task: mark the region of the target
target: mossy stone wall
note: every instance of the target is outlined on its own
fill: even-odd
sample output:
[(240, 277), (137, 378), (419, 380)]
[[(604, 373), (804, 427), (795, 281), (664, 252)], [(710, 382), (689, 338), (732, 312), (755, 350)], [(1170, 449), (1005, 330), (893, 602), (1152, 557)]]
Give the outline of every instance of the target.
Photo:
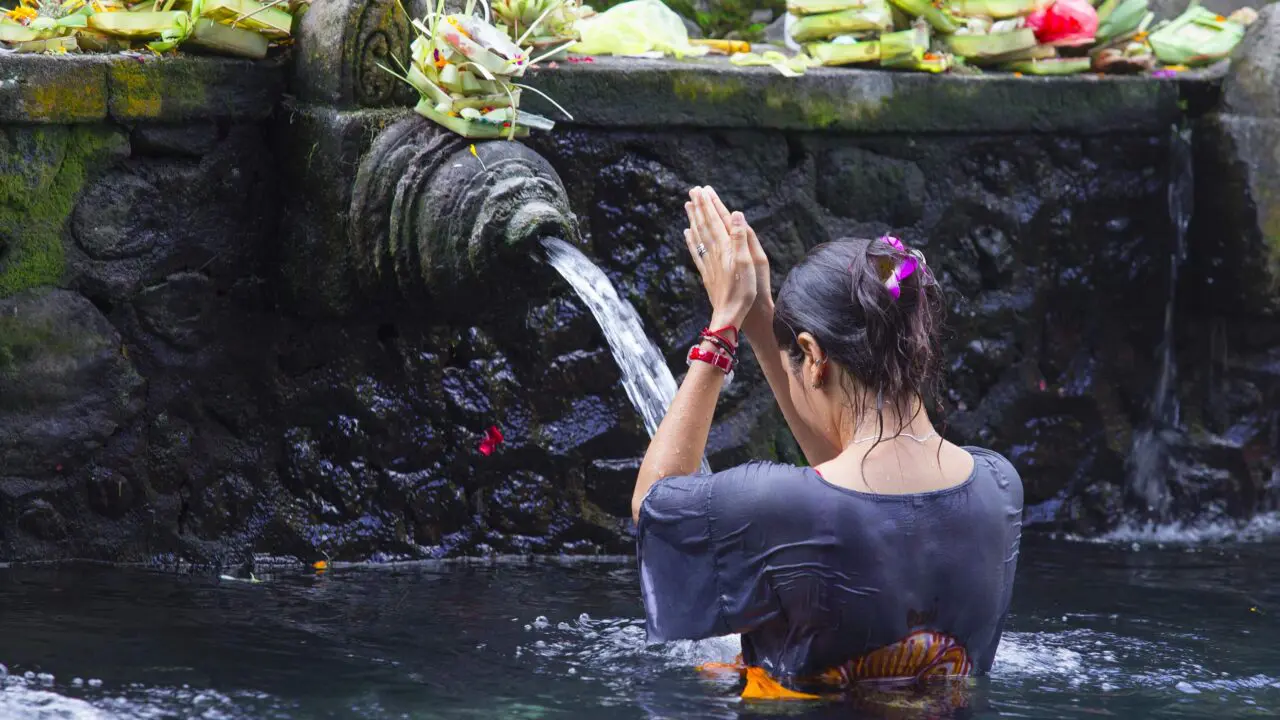
[(129, 151), (128, 138), (123, 129), (102, 125), (32, 125), (28, 126), (0, 126), (0, 297), (5, 297), (29, 288), (60, 283), (66, 268), (64, 241), (68, 220), (87, 181), (96, 173), (127, 155)]

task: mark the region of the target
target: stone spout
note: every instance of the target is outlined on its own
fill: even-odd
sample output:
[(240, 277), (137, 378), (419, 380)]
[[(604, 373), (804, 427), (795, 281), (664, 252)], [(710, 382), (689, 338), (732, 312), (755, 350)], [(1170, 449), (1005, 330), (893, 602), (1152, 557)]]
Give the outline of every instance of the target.
[(500, 263), (525, 261), (533, 250), (532, 244), (544, 237), (576, 238), (578, 229), (561, 180), (544, 158), (520, 143), (502, 140), (473, 143), (414, 115), (389, 126), (380, 134), (362, 160), (354, 184), (348, 221), (355, 263), (362, 285), (395, 288), (402, 294), (440, 295), (471, 279), (487, 277)]

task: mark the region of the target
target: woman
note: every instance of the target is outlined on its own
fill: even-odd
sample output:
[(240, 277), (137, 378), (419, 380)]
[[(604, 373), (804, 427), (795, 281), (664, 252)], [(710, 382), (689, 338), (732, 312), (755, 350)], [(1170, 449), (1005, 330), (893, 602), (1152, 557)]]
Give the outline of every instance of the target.
[[(644, 458), (633, 495), (648, 632), (653, 642), (741, 633), (748, 691), (796, 696), (795, 689), (876, 679), (909, 680), (985, 673), (991, 666), (1008, 608), (1019, 547), (1023, 498), (1021, 479), (1008, 461), (990, 450), (957, 447), (939, 436), (921, 403), (938, 376), (941, 293), (923, 258), (892, 237), (821, 244), (791, 271), (773, 302), (767, 257), (741, 212), (729, 213), (710, 187), (692, 190), (686, 241), (713, 306), (710, 325), (690, 354), (689, 371)], [(750, 339), (761, 368), (810, 467), (757, 462), (708, 475), (697, 473), (718, 398), (737, 351), (738, 328)]]

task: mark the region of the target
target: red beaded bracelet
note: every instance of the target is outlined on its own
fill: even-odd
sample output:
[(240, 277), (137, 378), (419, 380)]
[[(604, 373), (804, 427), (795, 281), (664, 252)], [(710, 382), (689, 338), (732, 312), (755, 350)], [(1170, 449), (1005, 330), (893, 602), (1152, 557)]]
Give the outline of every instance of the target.
[(691, 348), (686, 362), (691, 366), (694, 361), (705, 362), (721, 370), (727, 377), (726, 383), (732, 380), (735, 362), (733, 357), (722, 353), (706, 350), (696, 345)]

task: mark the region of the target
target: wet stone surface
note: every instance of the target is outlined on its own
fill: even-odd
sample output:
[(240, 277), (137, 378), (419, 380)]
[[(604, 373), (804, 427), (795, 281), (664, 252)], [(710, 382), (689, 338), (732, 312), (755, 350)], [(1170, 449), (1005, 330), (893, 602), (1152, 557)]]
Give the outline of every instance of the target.
[[(375, 293), (341, 313), (324, 313), (289, 287), (325, 294), (347, 275), (298, 272), (307, 240), (333, 233), (342, 193), (286, 183), (270, 134), (256, 125), (195, 122), (131, 128), (125, 154), (84, 177), (55, 225), (65, 263), (50, 274), (63, 289), (14, 292), (0, 301), (0, 559), (75, 557), (240, 564), (257, 553), (314, 561), (520, 552), (627, 553), (631, 485), (648, 438), (620, 383), (619, 371), (592, 316), (548, 266), (534, 261), (467, 281), (461, 298), (394, 301)], [(688, 347), (710, 312), (680, 235), (686, 189), (712, 183), (753, 222), (773, 259), (774, 287), (810, 247), (835, 238), (893, 232), (923, 251), (948, 288), (947, 377), (936, 407), (951, 439), (1001, 450), (1021, 468), (1036, 517), (1089, 533), (1112, 525), (1126, 504), (1126, 458), (1148, 418), (1156, 383), (1173, 245), (1167, 204), (1169, 146), (1164, 134), (1079, 138), (1027, 135), (846, 136), (753, 131), (610, 131), (567, 128), (529, 141), (561, 175), (582, 231), (581, 244), (638, 312), (679, 379)], [(1280, 401), (1280, 328), (1271, 315), (1232, 312), (1270, 304), (1262, 282), (1234, 286), (1229, 302), (1199, 273), (1187, 273), (1179, 295), (1175, 395), (1181, 413), (1166, 461), (1172, 512), (1241, 515), (1273, 503)], [(707, 453), (716, 469), (758, 458), (802, 461), (749, 352), (722, 401)], [(66, 164), (61, 153), (18, 135), (0, 162), (28, 168), (29, 184), (5, 189), (0, 208), (35, 203)], [(1259, 252), (1258, 239), (1211, 245), (1229, 267), (1233, 252)], [(331, 307), (362, 295), (353, 279)], [(21, 237), (0, 231), (0, 259)], [(1213, 232), (1207, 224), (1193, 226), (1192, 248)], [(504, 440), (484, 441), (495, 426)]]

